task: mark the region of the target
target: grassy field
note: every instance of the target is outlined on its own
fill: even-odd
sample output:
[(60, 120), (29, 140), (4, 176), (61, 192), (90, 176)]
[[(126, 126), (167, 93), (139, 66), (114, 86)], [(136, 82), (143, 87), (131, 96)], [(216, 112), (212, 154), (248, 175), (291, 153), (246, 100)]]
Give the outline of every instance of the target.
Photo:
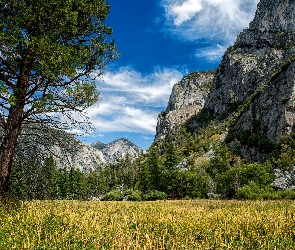
[(19, 208), (10, 211), (0, 208), (0, 249), (105, 249), (252, 249), (295, 249), (295, 203), (291, 201), (232, 201), (198, 200), (196, 201), (119, 202), (79, 201), (35, 201), (22, 203)]

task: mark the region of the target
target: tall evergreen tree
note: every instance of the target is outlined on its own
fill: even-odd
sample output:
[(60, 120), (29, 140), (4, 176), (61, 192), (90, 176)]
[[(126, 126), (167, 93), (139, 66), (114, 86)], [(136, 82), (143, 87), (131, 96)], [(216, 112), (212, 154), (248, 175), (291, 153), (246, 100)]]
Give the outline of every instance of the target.
[(149, 189), (152, 190), (156, 190), (161, 191), (162, 189), (163, 184), (162, 181), (162, 171), (160, 166), (158, 149), (155, 145), (151, 150), (147, 160), (148, 173), (148, 177), (149, 181), (148, 180)]
[(179, 181), (178, 179), (179, 175), (179, 171), (177, 167), (178, 162), (178, 158), (176, 150), (174, 144), (171, 142), (169, 142), (165, 156), (164, 168), (165, 168), (164, 172), (164, 176), (166, 183), (165, 192), (173, 199), (177, 197)]
[[(0, 106), (0, 124), (3, 132), (0, 144), (0, 196), (5, 198), (5, 191), (7, 193), (14, 154), (25, 123), (34, 123), (38, 127), (42, 128), (44, 124), (62, 129), (70, 129), (72, 125), (76, 127), (80, 125), (81, 129), (85, 129), (86, 124), (73, 119), (72, 113), (76, 112), (85, 118), (84, 110), (98, 100), (99, 94), (93, 81), (89, 80), (89, 76), (95, 77), (100, 76), (106, 64), (117, 57), (116, 48), (114, 42), (107, 39), (112, 32), (111, 28), (105, 26), (104, 21), (109, 13), (110, 7), (105, 0), (73, 0), (69, 1), (59, 0), (2, 0), (0, 4)], [(66, 119), (60, 119), (62, 115)], [(18, 144), (22, 146), (26, 144)]]

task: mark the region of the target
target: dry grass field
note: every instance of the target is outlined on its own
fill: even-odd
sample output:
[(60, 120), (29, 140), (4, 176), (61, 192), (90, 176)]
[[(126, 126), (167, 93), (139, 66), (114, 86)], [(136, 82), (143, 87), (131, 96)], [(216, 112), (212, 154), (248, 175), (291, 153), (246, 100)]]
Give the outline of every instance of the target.
[(295, 249), (295, 203), (291, 201), (230, 201), (208, 200), (197, 200), (195, 201), (118, 202), (80, 201), (37, 201), (23, 202), (18, 208), (8, 211), (2, 207), (0, 211), (1, 217), (0, 224), (0, 249), (82, 249), (203, 249)]

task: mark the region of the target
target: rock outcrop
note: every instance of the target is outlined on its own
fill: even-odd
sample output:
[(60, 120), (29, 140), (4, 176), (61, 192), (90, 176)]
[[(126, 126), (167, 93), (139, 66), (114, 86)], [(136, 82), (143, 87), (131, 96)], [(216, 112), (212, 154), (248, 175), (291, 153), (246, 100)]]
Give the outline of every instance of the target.
[[(214, 114), (225, 114), (230, 117), (239, 112), (232, 124), (235, 131), (250, 130), (275, 142), (279, 141), (282, 136), (290, 133), (294, 130), (295, 118), (295, 21), (295, 3), (291, 0), (261, 0), (254, 18), (249, 27), (239, 34), (234, 45), (227, 49), (215, 74), (199, 74), (187, 80), (185, 78), (174, 86), (167, 109), (159, 115), (157, 129), (156, 138), (159, 138), (175, 125), (184, 122), (193, 114), (198, 112), (203, 108), (209, 110)], [(210, 93), (201, 86), (213, 82)], [(191, 126), (199, 126), (193, 122)]]
[(295, 190), (295, 168), (294, 165), (290, 171), (285, 171), (278, 169), (276, 169), (274, 170), (275, 180), (272, 184), (273, 188), (274, 188), (277, 190), (283, 190), (288, 189)]
[(177, 125), (183, 123), (193, 115), (199, 112), (203, 107), (212, 85), (214, 78), (214, 71), (205, 72), (192, 73), (185, 77), (173, 87), (168, 104), (167, 109), (159, 114), (158, 119), (156, 130), (156, 140), (161, 139), (169, 129), (173, 129)]

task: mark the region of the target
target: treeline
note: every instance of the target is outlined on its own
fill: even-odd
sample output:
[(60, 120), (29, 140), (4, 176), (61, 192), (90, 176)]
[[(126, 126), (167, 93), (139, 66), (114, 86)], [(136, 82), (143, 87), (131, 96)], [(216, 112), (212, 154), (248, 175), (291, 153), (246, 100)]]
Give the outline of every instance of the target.
[(12, 169), (10, 188), (9, 194), (16, 199), (90, 199), (113, 200), (141, 200), (174, 199), (221, 198), (230, 199), (234, 198), (243, 199), (277, 199), (282, 198), (295, 199), (295, 191), (277, 191), (273, 189), (272, 184), (274, 180), (274, 168), (286, 170), (295, 165), (295, 135), (283, 137), (280, 143), (276, 145), (272, 155), (263, 163), (249, 163), (241, 157), (238, 148), (230, 149), (225, 142), (221, 142), (219, 133), (200, 137), (191, 137), (183, 136), (183, 133), (175, 133), (163, 144), (154, 144), (147, 153), (136, 159), (128, 158), (119, 160), (117, 164), (110, 164), (90, 172), (86, 173), (74, 168), (57, 169), (52, 156), (48, 158), (41, 165), (33, 161), (24, 163), (20, 160), (16, 160)]

